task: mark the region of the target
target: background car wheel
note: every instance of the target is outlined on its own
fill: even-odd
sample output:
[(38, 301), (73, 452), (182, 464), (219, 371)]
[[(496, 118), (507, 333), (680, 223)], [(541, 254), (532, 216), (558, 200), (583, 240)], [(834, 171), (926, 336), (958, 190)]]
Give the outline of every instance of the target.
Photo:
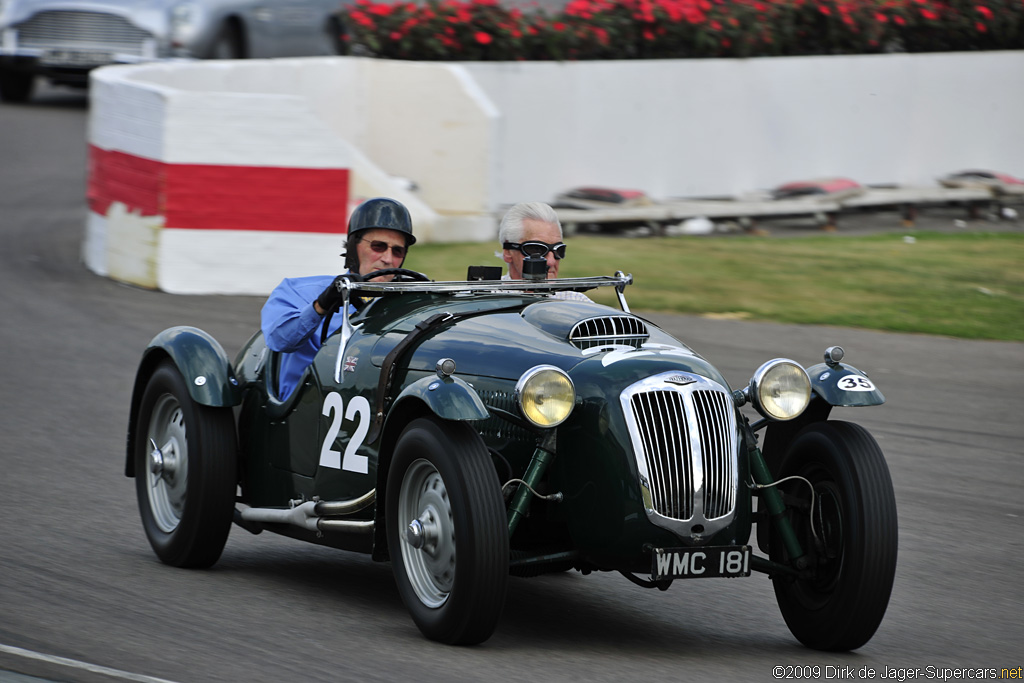
[(135, 464), (137, 497), (145, 533), (153, 549), (162, 562), (179, 567), (209, 567), (217, 561), (225, 545), (232, 521), (237, 480), (236, 440), (231, 409), (202, 406), (191, 401), (183, 377), (171, 361), (163, 361), (149, 379), (141, 401), (136, 428)]
[(224, 23), (210, 47), (208, 58), (217, 60), (238, 59), (244, 59), (246, 55), (244, 40), (240, 27), (233, 23)]
[(338, 55), (346, 55), (348, 52), (348, 39), (347, 30), (340, 20), (336, 17), (332, 17), (327, 23), (327, 33), (328, 41), (333, 50), (333, 54)]
[(23, 103), (29, 100), (34, 89), (35, 77), (32, 73), (6, 69), (0, 69), (0, 100), (13, 103)]
[[(413, 421), (400, 436), (388, 476), (386, 509), (388, 546), (399, 591), (417, 626), (427, 638), (450, 644), (476, 644), (489, 638), (495, 629), (504, 604), (508, 580), (509, 549), (506, 514), (498, 480), (487, 451), (479, 436), (466, 425), (423, 418)], [(418, 537), (409, 529), (416, 526)]]
[[(813, 511), (809, 486), (795, 479), (779, 485), (785, 491), (789, 517), (814, 571), (814, 578), (795, 579), (778, 575), (773, 577), (774, 589), (783, 617), (794, 636), (805, 645), (818, 650), (843, 651), (857, 649), (873, 636), (886, 611), (894, 578), (898, 544), (897, 512), (891, 479), (884, 457), (874, 438), (858, 424), (830, 421), (811, 424), (799, 433), (783, 457), (777, 478), (799, 475), (812, 483), (815, 493)], [(773, 533), (770, 543), (771, 559), (785, 563), (789, 561), (780, 538)], [(812, 534), (810, 521), (812, 512), (817, 542)]]

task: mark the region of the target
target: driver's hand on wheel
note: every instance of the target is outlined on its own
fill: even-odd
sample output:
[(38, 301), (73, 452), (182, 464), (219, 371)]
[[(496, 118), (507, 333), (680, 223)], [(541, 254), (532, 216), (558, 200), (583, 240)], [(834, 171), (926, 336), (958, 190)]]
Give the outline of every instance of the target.
[(339, 306), (343, 300), (343, 293), (346, 282), (360, 282), (364, 279), (357, 273), (346, 273), (336, 277), (325, 289), (318, 297), (314, 303), (314, 307), (319, 315), (324, 315), (329, 311)]

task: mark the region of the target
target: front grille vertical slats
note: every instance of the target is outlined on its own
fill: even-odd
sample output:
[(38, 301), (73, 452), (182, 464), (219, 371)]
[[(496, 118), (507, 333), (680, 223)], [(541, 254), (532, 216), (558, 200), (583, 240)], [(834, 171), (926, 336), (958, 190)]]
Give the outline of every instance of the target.
[(633, 413), (642, 436), (642, 447), (649, 477), (649, 483), (655, 509), (660, 514), (677, 519), (686, 519), (692, 516), (694, 503), (693, 476), (689, 429), (682, 395), (672, 391), (651, 391), (635, 395), (633, 399)]
[(638, 402), (637, 409), (646, 419), (638, 421), (644, 443), (647, 447), (646, 463), (648, 468), (650, 489), (656, 509), (662, 509), (666, 493), (666, 477), (662, 469), (663, 459), (658, 457), (661, 450), (657, 427), (652, 421), (651, 416), (657, 413), (653, 406), (653, 397), (648, 394), (639, 394), (634, 400)]
[(720, 385), (698, 376), (679, 373), (666, 373), (661, 376), (641, 381), (623, 392), (623, 408), (627, 411), (638, 464), (647, 477), (655, 515), (657, 523), (689, 535), (699, 526), (710, 533), (728, 523), (735, 511), (737, 492), (736, 450), (738, 445), (732, 396)]
[(714, 483), (718, 478), (712, 453), (709, 452), (710, 448), (707, 423), (710, 418), (707, 402), (702, 395), (703, 392), (694, 392), (692, 398), (698, 423), (701, 427), (698, 431), (698, 436), (704, 476), (705, 491), (704, 502), (705, 510), (711, 511), (716, 505), (717, 497), (714, 487)]
[(692, 394), (695, 409), (701, 427), (699, 436), (705, 475), (705, 513), (710, 518), (718, 517), (728, 512), (733, 506), (731, 479), (731, 469), (726, 468), (731, 462), (728, 444), (728, 434), (725, 429), (728, 424), (726, 397), (719, 392), (697, 391)]
[(660, 394), (651, 394), (653, 423), (657, 426), (658, 432), (661, 436), (659, 452), (660, 465), (662, 470), (661, 485), (661, 507), (671, 513), (676, 509), (678, 502), (675, 493), (678, 489), (678, 477), (675, 459), (670, 457), (675, 447), (672, 431), (672, 424), (665, 418), (666, 407)]
[(675, 426), (674, 442), (675, 448), (672, 455), (675, 462), (678, 475), (676, 479), (679, 504), (674, 515), (668, 515), (674, 518), (688, 518), (693, 515), (694, 495), (693, 486), (689, 484), (694, 480), (690, 455), (689, 440), (689, 431), (685, 415), (685, 408), (681, 396), (675, 394), (671, 402), (671, 421)]

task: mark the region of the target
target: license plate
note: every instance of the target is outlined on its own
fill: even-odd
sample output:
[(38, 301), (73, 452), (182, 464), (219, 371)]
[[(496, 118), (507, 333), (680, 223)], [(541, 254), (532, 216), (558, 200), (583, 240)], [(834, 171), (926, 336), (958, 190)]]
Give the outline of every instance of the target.
[(750, 575), (750, 564), (751, 546), (715, 546), (713, 547), (681, 548), (657, 548), (653, 549), (652, 580), (686, 578), (740, 577)]
[(96, 66), (110, 63), (113, 58), (111, 53), (100, 51), (62, 50), (48, 50), (39, 58), (44, 65), (63, 66)]

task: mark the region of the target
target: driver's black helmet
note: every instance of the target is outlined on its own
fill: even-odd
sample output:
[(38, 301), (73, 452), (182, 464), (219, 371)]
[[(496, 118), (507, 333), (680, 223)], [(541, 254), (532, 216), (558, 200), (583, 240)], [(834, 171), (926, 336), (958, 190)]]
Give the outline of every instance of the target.
[(409, 210), (401, 203), (391, 198), (379, 197), (366, 200), (353, 211), (349, 220), (346, 253), (346, 267), (354, 271), (358, 271), (358, 266), (355, 245), (359, 238), (358, 234), (369, 229), (388, 229), (403, 233), (408, 248), (417, 242), (412, 230), (412, 222)]

